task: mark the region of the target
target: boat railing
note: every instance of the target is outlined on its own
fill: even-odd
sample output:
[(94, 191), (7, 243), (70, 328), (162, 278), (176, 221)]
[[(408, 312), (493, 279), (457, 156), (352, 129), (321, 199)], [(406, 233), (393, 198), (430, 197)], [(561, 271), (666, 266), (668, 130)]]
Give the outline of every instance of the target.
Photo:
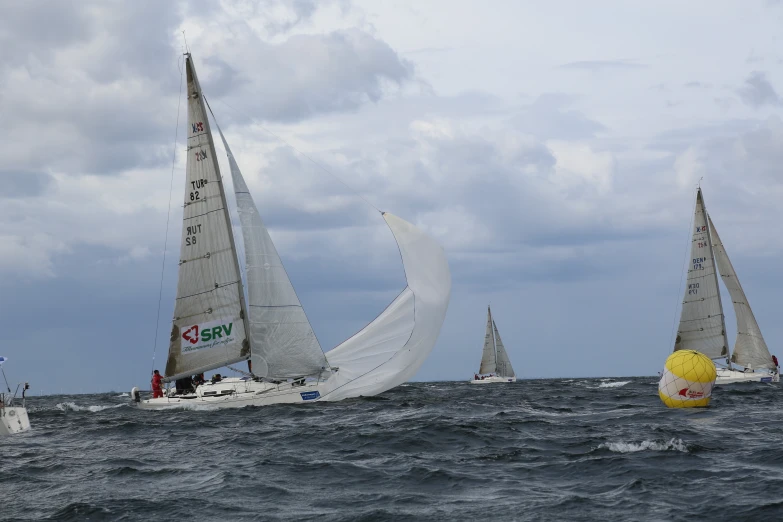
[(14, 402), (17, 400), (20, 388), (22, 389), (21, 398), (21, 407), (25, 408), (25, 391), (30, 388), (28, 383), (21, 384), (21, 383), (17, 385), (16, 389), (13, 394), (9, 392), (4, 392), (0, 393), (0, 408), (9, 407), (14, 406)]

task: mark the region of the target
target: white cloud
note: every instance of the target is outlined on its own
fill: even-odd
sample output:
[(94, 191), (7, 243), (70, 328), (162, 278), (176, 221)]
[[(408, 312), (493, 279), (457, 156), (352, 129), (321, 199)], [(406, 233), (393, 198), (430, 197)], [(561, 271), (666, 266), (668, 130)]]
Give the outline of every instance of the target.
[[(634, 373), (653, 372), (666, 352), (669, 307), (679, 278), (681, 244), (693, 205), (693, 188), (703, 175), (707, 200), (740, 272), (751, 262), (765, 263), (779, 256), (783, 240), (769, 233), (781, 219), (783, 128), (776, 99), (783, 77), (774, 66), (760, 77), (747, 68), (752, 49), (774, 49), (779, 23), (741, 5), (700, 6), (673, 2), (612, 12), (574, 4), (564, 19), (561, 6), (506, 2), (483, 12), (467, 2), (404, 3), (224, 2), (134, 3), (17, 3), (0, 19), (0, 41), (7, 51), (0, 59), (0, 110), (4, 119), (0, 203), (0, 286), (35, 290), (47, 302), (59, 302), (91, 285), (96, 314), (111, 310), (135, 317), (150, 313), (142, 288), (155, 301), (169, 197), (170, 166), (180, 78), (177, 63), (184, 28), (203, 84), (282, 257), (327, 346), (351, 333), (336, 329), (372, 318), (402, 285), (397, 249), (381, 218), (353, 192), (433, 233), (448, 250), (455, 287), (452, 314), (423, 377), (471, 375), (485, 302), (495, 296), (515, 321), (503, 326), (505, 340), (522, 354), (527, 343), (558, 348), (537, 351), (535, 373), (585, 374), (608, 371), (600, 357), (582, 361), (585, 344), (596, 354), (615, 354), (632, 333), (641, 340), (622, 367)], [(180, 133), (169, 238), (169, 259), (177, 259), (184, 144)], [(350, 189), (266, 132), (272, 130), (346, 182)], [(172, 303), (175, 265), (169, 264), (164, 283), (164, 303)], [(628, 331), (607, 342), (606, 330), (618, 328), (616, 317), (624, 317)], [(578, 317), (579, 328), (559, 329), (563, 317)], [(749, 17), (753, 31), (735, 27), (739, 15)], [(761, 312), (775, 304), (753, 297)], [(456, 359), (450, 350), (464, 350), (472, 356)], [(768, 330), (771, 345), (783, 330)], [(727, 40), (727, 27), (740, 32)], [(40, 17), (43, 8), (58, 16)], [(642, 292), (649, 301), (633, 302)]]

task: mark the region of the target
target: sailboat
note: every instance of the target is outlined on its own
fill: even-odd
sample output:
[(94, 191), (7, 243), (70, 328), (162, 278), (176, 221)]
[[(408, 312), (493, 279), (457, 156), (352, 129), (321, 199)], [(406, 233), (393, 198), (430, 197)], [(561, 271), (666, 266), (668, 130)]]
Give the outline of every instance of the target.
[(479, 371), (470, 382), (473, 384), (482, 384), (502, 382), (516, 382), (516, 376), (492, 316), (490, 307), (488, 305), (488, 310), (486, 330), (481, 362)]
[[(21, 384), (17, 385), (15, 392), (11, 394), (11, 389), (1, 365), (8, 360), (6, 357), (0, 357), (0, 369), (4, 378), (7, 393), (0, 392), (0, 436), (10, 435), (24, 432), (30, 430), (30, 423), (25, 405), (25, 392), (29, 387), (28, 383)], [(19, 391), (21, 387), (21, 405), (17, 401), (17, 395)]]
[[(718, 366), (716, 384), (725, 384), (741, 382), (779, 382), (779, 375), (776, 362), (769, 351), (739, 280), (713, 222), (707, 211), (702, 192), (699, 187), (696, 198), (691, 254), (680, 321), (673, 351), (685, 349), (699, 351), (723, 366)], [(730, 354), (725, 325), (725, 318), (718, 281), (719, 273), (731, 297), (737, 323), (737, 335), (733, 352)]]
[[(432, 349), (443, 323), (450, 297), (451, 279), (444, 251), (434, 239), (406, 221), (387, 212), (381, 214), (398, 244), (408, 285), (373, 322), (341, 344), (324, 354), (223, 134), (215, 122), (228, 157), (245, 249), (245, 281), (244, 285), (223, 183), (207, 112), (208, 105), (200, 87), (191, 55), (185, 54), (187, 82), (188, 128), (185, 193), (177, 292), (164, 383), (185, 383), (143, 401), (138, 387), (131, 390), (132, 403), (143, 409), (163, 409), (195, 404), (222, 408), (341, 400), (354, 397), (376, 395), (404, 383), (415, 374)], [(209, 382), (193, 382), (190, 377), (246, 360), (250, 370), (241, 377), (213, 376)]]

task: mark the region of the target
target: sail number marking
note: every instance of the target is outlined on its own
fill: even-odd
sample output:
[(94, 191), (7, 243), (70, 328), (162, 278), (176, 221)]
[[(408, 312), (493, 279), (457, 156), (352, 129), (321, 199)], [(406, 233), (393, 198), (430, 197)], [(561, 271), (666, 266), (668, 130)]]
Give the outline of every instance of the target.
[(191, 182), (193, 191), (190, 192), (190, 201), (193, 202), (200, 199), (200, 193), (198, 189), (202, 189), (208, 183), (208, 179), (199, 179)]
[(198, 150), (200, 151), (195, 152), (196, 161), (201, 161), (206, 159), (207, 155), (206, 151), (202, 150)]
[(185, 242), (186, 246), (196, 245), (197, 241), (197, 235), (201, 233), (202, 229), (202, 224), (194, 224), (196, 225), (186, 226), (186, 235)]
[(204, 130), (203, 122), (195, 122), (197, 123), (192, 123), (192, 133), (197, 134), (195, 133), (203, 132)]
[(691, 295), (697, 295), (698, 293), (699, 283), (691, 283), (693, 284), (688, 284), (688, 294)]
[(706, 260), (708, 258), (704, 257), (698, 257), (700, 258), (696, 258), (692, 259), (693, 270), (704, 270), (703, 264)]

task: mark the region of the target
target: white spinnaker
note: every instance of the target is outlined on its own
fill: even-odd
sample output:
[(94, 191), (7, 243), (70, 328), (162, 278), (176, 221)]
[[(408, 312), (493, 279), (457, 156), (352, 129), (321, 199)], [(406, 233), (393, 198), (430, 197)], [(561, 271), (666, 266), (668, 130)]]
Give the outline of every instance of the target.
[(495, 344), (492, 328), (493, 323), (489, 306), (488, 311), (486, 330), (481, 362), (479, 372), (479, 374), (485, 375), (497, 372), (497, 366)]
[(328, 380), (322, 394), (322, 400), (335, 401), (353, 397), (375, 395), (406, 382), (416, 373), (434, 346), (444, 320), (450, 297), (451, 281), (449, 267), (442, 247), (432, 238), (409, 223), (389, 213), (383, 215), (399, 246), (408, 285), (376, 319), (355, 335), (326, 354), (330, 366), (339, 368)]
[(708, 220), (712, 233), (713, 247), (720, 275), (730, 294), (737, 321), (737, 335), (731, 359), (732, 362), (746, 367), (775, 369), (775, 367), (769, 351), (740, 282), (710, 216)]
[(218, 129), (228, 157), (244, 242), (247, 287), (252, 368), (255, 375), (263, 377), (284, 378), (317, 375), (327, 367), (327, 361), (287, 274), (266, 227), (263, 222), (238, 166), (226, 140), (218, 125)]
[(498, 331), (496, 324), (493, 319), (493, 325), (497, 355), (497, 375), (504, 377), (515, 377), (515, 373)]
[(691, 254), (680, 321), (674, 350), (688, 349), (700, 352), (713, 359), (728, 357), (728, 345), (725, 332), (722, 308), (708, 227), (702, 194), (699, 188), (695, 208)]
[(166, 372), (167, 381), (213, 369), (245, 359), (250, 355), (242, 314), (244, 297), (239, 269), (222, 180), (217, 162), (214, 145), (200, 87), (190, 55), (186, 57), (188, 108), (186, 175), (182, 233), (177, 292)]

